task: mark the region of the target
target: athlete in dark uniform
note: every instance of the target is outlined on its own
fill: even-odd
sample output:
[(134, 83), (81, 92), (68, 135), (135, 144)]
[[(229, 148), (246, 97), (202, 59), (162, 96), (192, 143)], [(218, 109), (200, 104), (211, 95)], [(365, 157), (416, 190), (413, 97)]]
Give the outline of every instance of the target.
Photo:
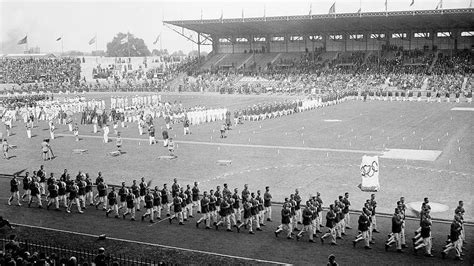
[(53, 182), (48, 185), (49, 196), (49, 200), (47, 206), (47, 210), (53, 203), (55, 207), (55, 210), (59, 211), (59, 203), (58, 196), (59, 186), (55, 183), (57, 182)]
[(148, 216), (150, 216), (150, 223), (154, 223), (154, 216), (153, 205), (153, 201), (154, 199), (152, 193), (148, 190), (150, 189), (146, 189), (144, 199), (146, 212), (142, 215), (141, 220), (144, 221), (144, 219)]
[(74, 202), (76, 204), (79, 213), (83, 213), (83, 212), (80, 207), (80, 201), (79, 203), (78, 193), (79, 187), (73, 181), (73, 185), (70, 187), (69, 198), (69, 203), (68, 207), (66, 211), (69, 213), (71, 212), (71, 208)]
[(115, 190), (115, 187), (112, 187), (111, 191), (109, 192), (107, 196), (108, 202), (108, 208), (106, 212), (106, 216), (108, 217), (111, 212), (114, 212), (115, 214), (115, 218), (119, 218), (118, 207), (118, 196)]
[(14, 199), (16, 197), (18, 205), (19, 206), (21, 206), (20, 199), (19, 191), (19, 187), (20, 183), (16, 175), (13, 175), (13, 176), (10, 182), (10, 189), (11, 195), (9, 199), (8, 200), (8, 205), (11, 205), (11, 203)]
[(206, 229), (210, 229), (210, 216), (209, 203), (209, 199), (206, 191), (205, 190), (202, 199), (200, 200), (201, 212), (202, 216), (201, 217), (196, 223), (196, 227), (198, 228), (200, 223), (203, 221), (206, 223)]
[(131, 216), (131, 221), (135, 221), (135, 198), (134, 194), (130, 191), (129, 191), (126, 197), (127, 209), (127, 211), (123, 214), (123, 218), (124, 220), (129, 213)]

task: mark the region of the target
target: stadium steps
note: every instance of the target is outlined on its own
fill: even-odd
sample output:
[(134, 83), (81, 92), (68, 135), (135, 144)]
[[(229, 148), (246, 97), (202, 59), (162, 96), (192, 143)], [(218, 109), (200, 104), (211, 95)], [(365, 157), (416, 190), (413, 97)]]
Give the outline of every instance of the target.
[(277, 60), (281, 57), (281, 53), (279, 53), (269, 62), (273, 65), (276, 61)]
[(262, 70), (265, 70), (267, 67), (268, 63), (270, 63), (272, 62), (274, 58), (278, 56), (278, 54), (272, 53), (264, 53), (262, 54), (256, 54), (255, 56), (256, 68), (261, 67)]
[(218, 62), (215, 63), (215, 67), (228, 66), (226, 67), (233, 66), (236, 68), (240, 66), (245, 60), (252, 56), (252, 54), (244, 53), (240, 53), (238, 54), (225, 54), (225, 57), (221, 58)]
[(201, 66), (201, 69), (210, 69), (212, 68), (219, 62), (228, 55), (226, 54), (216, 54), (212, 56)]
[(238, 65), (237, 64), (237, 69), (240, 69), (242, 66), (247, 65), (249, 64), (247, 64), (253, 57), (255, 63), (256, 61), (256, 55), (254, 54), (252, 54), (249, 56), (242, 62)]

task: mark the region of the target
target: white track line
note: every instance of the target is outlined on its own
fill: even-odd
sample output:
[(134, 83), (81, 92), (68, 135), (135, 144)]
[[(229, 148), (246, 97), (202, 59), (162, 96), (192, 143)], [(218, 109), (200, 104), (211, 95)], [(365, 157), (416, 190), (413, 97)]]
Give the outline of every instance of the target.
[[(289, 150), (319, 151), (328, 152), (356, 153), (359, 154), (376, 154), (381, 155), (384, 153), (381, 151), (357, 150), (343, 149), (323, 148), (307, 147), (285, 146), (260, 145), (254, 144), (244, 144), (222, 143), (205, 142), (193, 141), (174, 141), (175, 143), (192, 144), (200, 145), (223, 146), (235, 147), (254, 148), (280, 149)], [(132, 138), (122, 137), (122, 140), (126, 140), (143, 141), (147, 142), (149, 139), (136, 138)], [(101, 136), (85, 135), (81, 135), (80, 138), (92, 138), (103, 139), (103, 137)], [(70, 137), (74, 137), (73, 135), (63, 134), (57, 134), (57, 136)], [(116, 139), (113, 137), (109, 137), (109, 139)], [(164, 142), (161, 140), (157, 140), (157, 142)]]
[[(192, 252), (205, 254), (236, 259), (251, 261), (263, 263), (282, 265), (291, 265), (287, 263), (257, 259), (237, 256), (223, 254), (205, 251), (176, 247), (158, 244), (138, 241), (111, 237), (107, 237), (107, 239), (124, 242), (151, 246), (169, 249), (181, 250), (182, 251)], [(83, 233), (65, 230), (38, 226), (15, 223), (12, 224), (20, 226), (40, 229), (53, 231), (62, 233), (66, 233), (97, 238), (99, 236), (86, 233)]]

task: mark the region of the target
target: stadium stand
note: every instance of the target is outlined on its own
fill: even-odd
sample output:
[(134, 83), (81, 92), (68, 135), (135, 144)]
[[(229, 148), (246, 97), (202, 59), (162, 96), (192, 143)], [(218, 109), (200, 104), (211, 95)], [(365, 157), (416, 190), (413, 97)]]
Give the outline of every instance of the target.
[[(227, 79), (230, 73), (240, 76), (233, 85), (239, 87), (231, 90), (221, 84), (214, 84), (211, 88), (204, 84), (203, 91), (219, 91), (214, 87), (224, 86), (223, 91), (248, 91), (242, 87), (268, 86), (276, 85), (278, 91), (287, 91), (286, 86), (293, 86), (289, 91), (304, 92), (312, 91), (301, 88), (313, 86), (318, 91), (321, 87), (344, 88), (371, 85), (370, 89), (427, 90), (441, 90), (453, 93), (462, 91), (466, 93), (473, 88), (468, 81), (472, 79), (472, 49), (474, 45), (472, 9), (448, 9), (442, 10), (375, 12), (356, 14), (314, 15), (262, 18), (253, 18), (244, 22), (238, 19), (165, 21), (169, 25), (179, 27), (194, 31), (213, 40), (213, 52), (201, 65), (200, 69), (192, 73), (190, 80), (208, 78), (215, 80)], [(242, 76), (251, 76), (260, 79), (260, 83), (253, 80), (246, 83)], [(195, 90), (195, 85), (184, 82), (185, 90)], [(281, 80), (291, 80), (296, 83), (286, 84)], [(294, 75), (307, 75), (311, 76), (298, 78)], [(426, 25), (431, 25), (428, 31)]]
[(67, 57), (61, 58), (46, 58), (24, 57), (19, 58), (5, 57), (0, 58), (0, 72), (1, 74), (0, 83), (13, 83), (17, 84), (32, 83), (40, 81), (55, 83), (61, 83), (65, 82), (75, 84), (80, 80), (80, 59)]

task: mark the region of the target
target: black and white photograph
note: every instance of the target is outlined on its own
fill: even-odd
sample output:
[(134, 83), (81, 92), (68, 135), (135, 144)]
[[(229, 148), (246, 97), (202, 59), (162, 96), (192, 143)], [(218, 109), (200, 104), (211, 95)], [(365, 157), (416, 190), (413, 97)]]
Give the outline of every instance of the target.
[(2, 152), (0, 160), (0, 265), (103, 266), (136, 265), (474, 265), (474, 107), (472, 103), (474, 83), (474, 0), (252, 0), (134, 0), (0, 0), (0, 140)]

